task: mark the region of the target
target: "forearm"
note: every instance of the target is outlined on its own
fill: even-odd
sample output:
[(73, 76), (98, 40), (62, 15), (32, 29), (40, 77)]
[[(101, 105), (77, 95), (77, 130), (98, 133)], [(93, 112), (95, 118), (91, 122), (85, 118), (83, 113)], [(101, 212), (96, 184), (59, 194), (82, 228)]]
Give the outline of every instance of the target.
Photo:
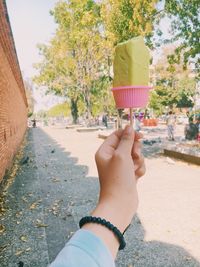
[[(122, 234), (129, 224), (130, 224), (133, 217), (136, 212), (138, 205), (137, 183), (137, 179), (142, 176), (145, 172), (144, 159), (141, 154), (141, 146), (139, 141), (138, 141), (141, 136), (136, 135), (131, 127), (127, 126), (124, 131), (115, 132), (107, 138), (97, 152), (95, 156), (100, 182), (100, 194), (99, 203), (91, 215), (97, 217), (99, 217), (108, 221), (118, 228)], [(92, 232), (101, 239), (110, 251), (114, 259), (115, 259), (120, 245), (118, 239), (112, 231), (101, 225), (93, 223), (84, 224), (84, 228)]]

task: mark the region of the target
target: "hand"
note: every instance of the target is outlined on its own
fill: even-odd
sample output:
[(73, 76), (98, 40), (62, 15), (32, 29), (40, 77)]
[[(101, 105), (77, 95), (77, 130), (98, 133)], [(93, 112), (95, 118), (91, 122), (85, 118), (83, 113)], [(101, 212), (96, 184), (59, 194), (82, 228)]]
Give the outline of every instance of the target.
[[(139, 141), (141, 134), (133, 131), (132, 127), (128, 126), (123, 130), (119, 130), (110, 135), (99, 148), (95, 156), (97, 168), (98, 169), (100, 185), (100, 193), (99, 202), (92, 214), (94, 216), (103, 218), (109, 221), (114, 225), (122, 232), (123, 232), (130, 223), (138, 207), (138, 197), (136, 185), (138, 178), (145, 174), (145, 170), (144, 159), (141, 152), (141, 145)], [(83, 226), (83, 228), (93, 232), (102, 239), (111, 252), (115, 259), (119, 246), (119, 242), (111, 231), (101, 225), (90, 223)]]
[(100, 206), (111, 207), (110, 209), (117, 211), (120, 217), (123, 217), (123, 222), (114, 222), (122, 232), (129, 225), (137, 209), (138, 203), (138, 198), (136, 186), (137, 180), (140, 177), (145, 173), (144, 159), (141, 152), (141, 145), (139, 141), (141, 134), (133, 131), (132, 127), (128, 126), (123, 130), (118, 130), (109, 136), (100, 147), (95, 156), (100, 182), (100, 193), (99, 204)]

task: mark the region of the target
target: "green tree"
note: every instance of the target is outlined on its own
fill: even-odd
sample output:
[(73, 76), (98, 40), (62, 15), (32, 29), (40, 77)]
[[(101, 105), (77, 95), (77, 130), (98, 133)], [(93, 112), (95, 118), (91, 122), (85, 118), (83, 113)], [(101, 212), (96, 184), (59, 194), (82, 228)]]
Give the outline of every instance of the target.
[(35, 101), (33, 95), (33, 85), (29, 82), (31, 81), (25, 80), (24, 81), (24, 85), (27, 99), (28, 105), (28, 117), (31, 117), (33, 114)]
[(151, 37), (153, 37), (154, 25), (158, 16), (157, 4), (160, 0), (150, 0), (152, 1), (146, 0), (104, 0), (102, 6), (102, 16), (105, 23), (105, 31), (107, 36), (112, 40), (114, 44), (125, 41), (129, 39), (140, 35), (146, 38), (148, 46), (152, 47)]
[(174, 0), (165, 0), (165, 13), (170, 17), (172, 21), (171, 25), (173, 36), (171, 43), (178, 40), (179, 44), (175, 51), (175, 53), (169, 56), (169, 62), (174, 63), (180, 63), (181, 59), (183, 60), (183, 67), (186, 68), (187, 64), (193, 62), (195, 65), (198, 77), (200, 73), (200, 15), (199, 17), (200, 11), (200, 5), (199, 0), (178, 0), (180, 1)]
[[(107, 56), (111, 63), (113, 58), (113, 53), (115, 46), (119, 43), (140, 35), (144, 37), (147, 45), (151, 48), (153, 47), (152, 38), (154, 34), (154, 26), (159, 20), (159, 12), (157, 4), (160, 0), (154, 0), (150, 1), (146, 0), (103, 0), (102, 3), (101, 14), (103, 21), (103, 25), (105, 37), (109, 44), (110, 52), (110, 56)], [(122, 110), (118, 110), (119, 116), (121, 116)]]
[(74, 123), (76, 123), (78, 116), (78, 107), (77, 107), (79, 99), (79, 88), (74, 80), (73, 72), (72, 71), (74, 62), (72, 58), (66, 56), (68, 51), (67, 44), (64, 38), (65, 37), (61, 32), (57, 31), (56, 35), (52, 39), (48, 45), (38, 45), (39, 50), (41, 55), (42, 55), (43, 59), (40, 63), (34, 65), (39, 72), (40, 73), (34, 77), (34, 82), (41, 86), (45, 86), (47, 89), (47, 93), (54, 93), (70, 99), (71, 113), (72, 114)]
[(35, 114), (33, 115), (36, 115), (37, 119), (38, 118), (46, 119), (48, 117), (47, 112), (46, 110), (40, 110)]
[(195, 92), (195, 79), (192, 71), (188, 69), (188, 70), (183, 71), (181, 65), (177, 64), (172, 67), (167, 61), (167, 55), (172, 54), (175, 48), (169, 47), (171, 48), (165, 48), (161, 57), (155, 66), (154, 73), (155, 77), (154, 79), (155, 89), (151, 92), (150, 103), (150, 107), (156, 110), (158, 114), (162, 114), (164, 111), (166, 106), (171, 107), (175, 106), (180, 108), (185, 107), (193, 107), (194, 103), (193, 99)]
[(69, 116), (70, 112), (70, 107), (68, 103), (61, 103), (63, 104), (58, 104), (54, 106), (47, 111), (47, 115), (50, 117), (66, 116)]
[(70, 101), (71, 105), (71, 112), (75, 123), (78, 116), (78, 112), (86, 112), (88, 117), (98, 115), (101, 111), (113, 112), (114, 106), (114, 102), (110, 91), (112, 80), (112, 73), (111, 69), (113, 57), (113, 53), (115, 45), (120, 42), (139, 35), (144, 36), (148, 45), (151, 46), (151, 37), (153, 36), (154, 24), (157, 17), (157, 6), (158, 0), (146, 1), (139, 0), (135, 1), (131, 0), (104, 0), (100, 1), (88, 0), (71, 0), (67, 1), (59, 1), (51, 13), (57, 24), (57, 32), (48, 45), (40, 45), (39, 49), (44, 60), (35, 66), (40, 73), (34, 79), (39, 85), (46, 86), (48, 90), (67, 97)]
[[(72, 0), (67, 2), (63, 1), (58, 2), (51, 14), (53, 15), (58, 26), (56, 34), (49, 46), (40, 46), (40, 51), (44, 58), (43, 62), (35, 66), (40, 70), (40, 74), (34, 79), (38, 84), (49, 86), (47, 87), (59, 94), (63, 94), (70, 98), (71, 102), (71, 111), (75, 122), (77, 118), (78, 108), (78, 101), (83, 101), (86, 108), (87, 116), (90, 117), (92, 112), (93, 86), (98, 79), (104, 74), (107, 57), (106, 56), (106, 40), (102, 35), (100, 25), (101, 21), (100, 14), (100, 6), (94, 1), (90, 0), (78, 1)], [(98, 90), (95, 94), (99, 95)]]

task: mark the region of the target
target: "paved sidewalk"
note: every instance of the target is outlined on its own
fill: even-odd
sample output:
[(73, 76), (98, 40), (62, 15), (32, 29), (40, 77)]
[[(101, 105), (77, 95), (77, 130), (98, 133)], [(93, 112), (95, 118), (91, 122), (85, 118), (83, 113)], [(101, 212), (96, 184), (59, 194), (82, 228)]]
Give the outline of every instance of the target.
[[(20, 261), (24, 267), (45, 267), (52, 261), (68, 239), (77, 228), (79, 219), (90, 211), (94, 206), (98, 196), (98, 183), (96, 167), (93, 159), (95, 151), (103, 141), (97, 138), (98, 133), (78, 133), (74, 130), (61, 129), (48, 127), (44, 128), (29, 129), (28, 142), (24, 154), (24, 159), (28, 159), (28, 164), (21, 160), (21, 168), (18, 172), (15, 180), (4, 197), (6, 210), (1, 217), (1, 224), (5, 226), (5, 230), (0, 236), (0, 267), (16, 267)], [(126, 235), (128, 245), (124, 252), (120, 252), (117, 261), (117, 267), (200, 267), (200, 182), (200, 167), (183, 163), (179, 161), (172, 162), (156, 153), (161, 150), (153, 146), (150, 152), (148, 146), (144, 146), (144, 152), (147, 156), (147, 173), (139, 183), (140, 204), (136, 218)]]

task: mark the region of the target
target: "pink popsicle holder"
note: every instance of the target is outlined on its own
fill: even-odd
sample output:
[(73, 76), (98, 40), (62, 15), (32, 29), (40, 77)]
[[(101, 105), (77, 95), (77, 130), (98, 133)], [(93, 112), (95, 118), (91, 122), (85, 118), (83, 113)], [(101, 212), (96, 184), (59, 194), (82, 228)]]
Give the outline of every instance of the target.
[(150, 89), (152, 89), (152, 87), (150, 86), (142, 86), (139, 85), (135, 86), (124, 86), (116, 87), (112, 88), (112, 90), (114, 98), (117, 108), (135, 108), (144, 107), (147, 105), (149, 94)]

